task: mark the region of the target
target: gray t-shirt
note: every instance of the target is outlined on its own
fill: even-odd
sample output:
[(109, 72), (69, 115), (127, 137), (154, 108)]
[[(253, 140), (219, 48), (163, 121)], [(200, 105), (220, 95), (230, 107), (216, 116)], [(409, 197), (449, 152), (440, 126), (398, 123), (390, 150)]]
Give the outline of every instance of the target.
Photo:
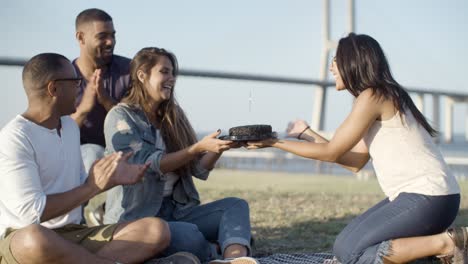
[[(123, 98), (129, 88), (130, 80), (129, 68), (131, 60), (125, 57), (114, 55), (110, 66), (104, 74), (103, 80), (104, 88), (111, 97), (118, 102)], [(107, 113), (106, 109), (101, 104), (97, 103), (95, 105), (88, 115), (80, 129), (80, 140), (81, 144), (91, 143), (100, 145), (105, 147), (105, 142), (103, 128), (104, 120)], [(87, 83), (84, 79), (79, 89), (77, 96), (76, 105), (80, 105), (84, 90), (86, 87)], [(73, 62), (73, 64), (79, 77), (83, 77), (76, 63), (76, 58)]]

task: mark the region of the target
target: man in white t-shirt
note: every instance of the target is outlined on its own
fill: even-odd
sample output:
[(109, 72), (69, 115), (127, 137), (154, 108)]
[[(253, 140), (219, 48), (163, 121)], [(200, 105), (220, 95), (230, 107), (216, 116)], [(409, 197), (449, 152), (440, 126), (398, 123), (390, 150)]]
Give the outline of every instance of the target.
[(68, 115), (75, 111), (75, 100), (77, 88), (81, 82), (69, 60), (62, 55), (45, 52), (34, 57), (25, 65), (23, 72), (23, 83), (29, 102), (28, 109), (8, 123), (0, 132), (0, 264), (9, 263), (130, 263), (141, 262), (156, 255), (168, 246), (170, 239), (170, 232), (166, 222), (157, 218), (144, 218), (136, 221), (120, 224), (91, 227), (79, 225), (81, 218), (81, 205), (97, 194), (117, 185), (132, 184), (142, 179), (148, 165), (133, 165), (126, 162), (130, 154), (115, 153), (96, 161), (87, 176), (81, 159), (79, 129), (75, 122)]

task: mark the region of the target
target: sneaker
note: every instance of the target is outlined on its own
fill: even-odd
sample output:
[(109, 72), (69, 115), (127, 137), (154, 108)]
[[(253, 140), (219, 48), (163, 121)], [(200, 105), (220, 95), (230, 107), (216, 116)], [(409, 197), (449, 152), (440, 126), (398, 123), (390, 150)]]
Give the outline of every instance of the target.
[(176, 253), (171, 255), (163, 258), (156, 259), (152, 259), (148, 261), (145, 262), (145, 264), (201, 264), (201, 263), (198, 258), (194, 255), (190, 253), (186, 252), (178, 252)]
[(258, 264), (260, 263), (253, 258), (249, 257), (239, 257), (237, 258), (232, 258), (221, 260), (213, 260), (208, 263), (210, 264)]

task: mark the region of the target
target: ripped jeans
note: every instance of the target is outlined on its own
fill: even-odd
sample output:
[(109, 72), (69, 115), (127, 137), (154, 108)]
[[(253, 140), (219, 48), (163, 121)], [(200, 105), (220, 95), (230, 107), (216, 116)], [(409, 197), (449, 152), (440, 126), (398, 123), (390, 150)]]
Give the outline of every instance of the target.
[[(249, 215), (249, 208), (248, 204), (245, 200), (237, 198), (230, 197), (194, 207), (192, 211), (187, 215), (179, 219), (175, 219), (171, 216), (174, 209), (174, 201), (169, 198), (164, 198), (162, 206), (157, 216), (167, 221), (169, 225), (171, 233), (171, 241), (169, 246), (162, 254), (169, 255), (181, 251), (189, 252), (195, 255), (203, 262), (222, 257), (222, 255), (227, 246), (234, 244), (239, 244), (245, 246), (251, 254), (251, 247), (250, 243), (251, 235), (251, 229)], [(219, 253), (216, 245), (219, 244)]]
[(383, 257), (392, 254), (391, 244), (391, 240), (399, 238), (431, 235), (440, 233), (444, 231), (452, 224), (459, 210), (460, 199), (460, 195), (456, 194), (439, 196), (431, 196), (413, 193), (402, 193), (392, 201), (386, 199), (382, 201), (351, 221), (341, 232), (336, 239), (333, 250), (333, 253), (342, 264), (379, 264), (383, 263)]

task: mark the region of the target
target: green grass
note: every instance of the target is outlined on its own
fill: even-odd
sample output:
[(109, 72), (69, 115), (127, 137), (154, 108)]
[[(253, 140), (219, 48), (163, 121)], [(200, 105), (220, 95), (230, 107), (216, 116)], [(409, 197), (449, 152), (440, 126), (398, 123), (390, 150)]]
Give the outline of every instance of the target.
[[(330, 252), (336, 235), (341, 231), (350, 220), (384, 198), (379, 186), (376, 180), (360, 181), (353, 177), (345, 176), (313, 175), (284, 173), (237, 171), (215, 169), (207, 181), (195, 181), (203, 203), (230, 196), (241, 197), (249, 202), (251, 213), (252, 228), (255, 239), (255, 255), (260, 256), (276, 253), (315, 252)], [(455, 223), (461, 225), (468, 222), (468, 199), (462, 198), (461, 211)], [(462, 193), (468, 189), (468, 182), (461, 182)]]
[[(231, 196), (245, 199), (249, 202), (253, 234), (255, 239), (254, 253), (257, 257), (276, 253), (321, 252), (330, 252), (336, 235), (343, 229), (350, 220), (384, 198), (377, 181), (373, 179), (366, 181), (358, 181), (355, 177), (305, 174), (241, 171), (214, 169), (207, 181), (195, 181), (203, 203)], [(468, 221), (468, 197), (462, 196), (460, 213), (456, 220), (454, 225), (466, 225)], [(468, 181), (460, 182), (462, 193), (466, 193), (468, 189)], [(102, 195), (95, 200), (103, 200)], [(429, 263), (425, 259), (418, 262)], [(91, 201), (90, 206), (94, 205), (95, 201)]]

